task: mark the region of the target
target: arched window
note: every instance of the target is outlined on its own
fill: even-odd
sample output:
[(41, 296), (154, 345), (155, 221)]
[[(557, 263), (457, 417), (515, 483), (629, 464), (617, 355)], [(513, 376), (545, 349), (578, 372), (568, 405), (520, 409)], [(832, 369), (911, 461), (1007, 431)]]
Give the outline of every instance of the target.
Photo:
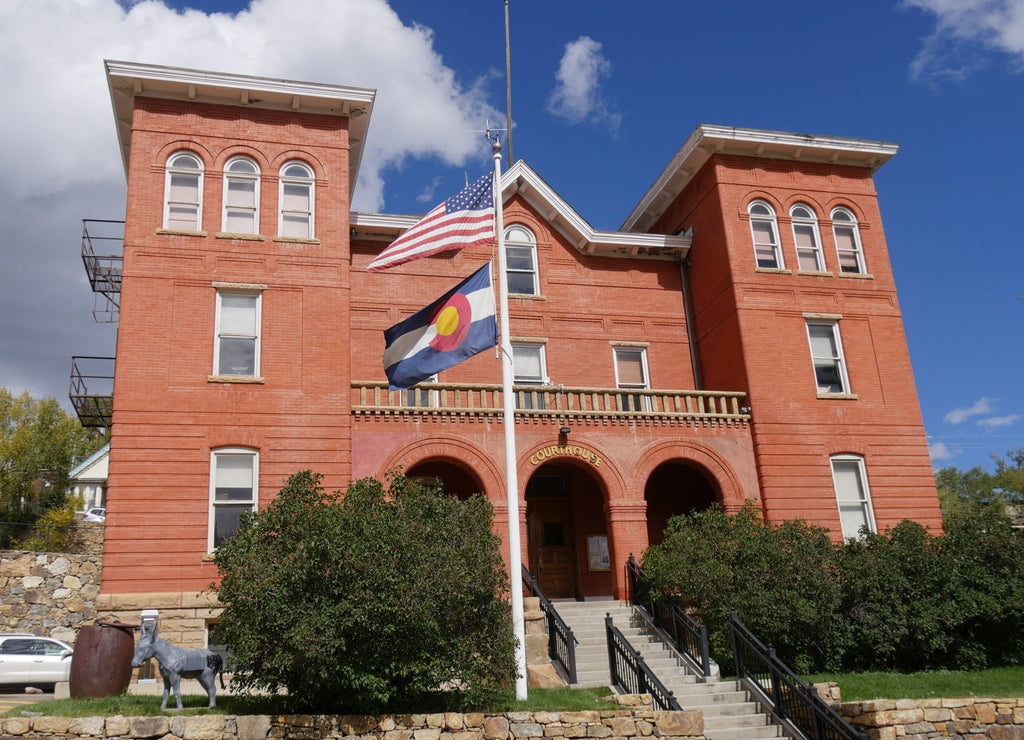
[(823, 271), (825, 267), (822, 251), (817, 217), (813, 209), (804, 204), (797, 204), (791, 208), (790, 212), (798, 262), (798, 269), (805, 271)]
[(850, 211), (844, 208), (837, 208), (832, 211), (833, 228), (840, 270), (842, 273), (855, 274), (863, 274), (867, 272), (856, 218)]
[(224, 172), (222, 231), (239, 234), (258, 234), (258, 216), (260, 193), (260, 170), (256, 162), (248, 157), (241, 156), (230, 159), (225, 165)]
[(314, 238), (314, 220), (315, 180), (313, 170), (305, 163), (294, 161), (285, 164), (280, 171), (280, 193), (279, 198), (280, 206), (278, 231), (281, 236), (310, 239)]
[(192, 152), (182, 151), (171, 155), (167, 161), (165, 172), (165, 203), (163, 224), (165, 229), (196, 231), (201, 229), (203, 166), (202, 160)]
[(765, 201), (753, 201), (748, 207), (757, 268), (784, 268), (784, 263), (781, 251), (775, 211)]
[(536, 239), (533, 233), (525, 227), (520, 225), (511, 225), (505, 231), (505, 244), (508, 290), (510, 294), (535, 295), (539, 294), (537, 267)]

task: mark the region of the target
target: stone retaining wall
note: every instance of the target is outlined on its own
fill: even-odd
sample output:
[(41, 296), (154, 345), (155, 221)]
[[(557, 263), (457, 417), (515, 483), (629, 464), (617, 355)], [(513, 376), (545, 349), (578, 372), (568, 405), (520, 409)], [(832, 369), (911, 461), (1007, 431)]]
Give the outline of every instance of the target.
[(7, 737), (30, 738), (74, 737), (78, 740), (107, 740), (159, 738), (163, 740), (314, 740), (340, 738), (348, 740), (525, 740), (533, 738), (548, 740), (571, 740), (583, 738), (614, 738), (618, 740), (703, 738), (703, 715), (698, 711), (653, 711), (648, 705), (622, 710), (562, 712), (511, 712), (500, 714), (429, 714), (374, 717), (333, 715), (247, 716), (219, 715), (85, 718), (34, 717), (0, 719), (0, 734)]
[(75, 537), (77, 554), (0, 550), (0, 591), (3, 595), (0, 605), (0, 632), (25, 632), (52, 637), (74, 644), (78, 628), (96, 619), (96, 599), (100, 590), (102, 562), (103, 524), (80, 522)]
[(976, 736), (993, 740), (1024, 740), (1024, 698), (999, 699), (979, 698), (961, 698), (963, 699), (881, 700), (842, 703), (838, 708), (842, 715), (855, 725), (868, 731), (869, 740), (931, 740)]

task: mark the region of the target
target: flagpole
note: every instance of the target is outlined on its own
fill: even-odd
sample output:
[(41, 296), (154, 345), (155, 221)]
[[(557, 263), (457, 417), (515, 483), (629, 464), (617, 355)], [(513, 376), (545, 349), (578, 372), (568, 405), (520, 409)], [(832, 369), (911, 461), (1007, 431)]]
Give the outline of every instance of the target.
[(527, 675), (520, 530), (519, 495), (515, 433), (515, 409), (513, 389), (514, 373), (513, 358), (509, 324), (508, 287), (503, 220), (503, 201), (501, 187), (501, 144), (496, 138), (492, 145), (494, 166), (495, 231), (497, 242), (499, 283), (500, 339), (500, 353), (502, 362), (503, 414), (509, 544), (509, 564), (513, 629), (516, 640), (515, 659), (517, 669), (516, 686), (516, 698), (521, 701), (527, 699)]

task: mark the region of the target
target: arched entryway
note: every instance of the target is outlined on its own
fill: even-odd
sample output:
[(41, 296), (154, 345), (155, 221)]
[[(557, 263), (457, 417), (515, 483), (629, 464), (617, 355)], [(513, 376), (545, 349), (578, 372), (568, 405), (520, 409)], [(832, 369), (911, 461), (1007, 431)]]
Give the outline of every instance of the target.
[(585, 469), (565, 461), (542, 464), (530, 477), (525, 486), (527, 533), (528, 567), (547, 597), (553, 599), (580, 599), (613, 595), (614, 577), (609, 556), (609, 534), (604, 505), (605, 497), (600, 482)]
[(677, 515), (707, 509), (717, 501), (721, 501), (721, 491), (713, 477), (699, 465), (682, 460), (674, 460), (662, 463), (652, 472), (645, 486), (645, 497), (647, 509), (648, 540), (650, 545), (660, 544), (664, 537), (664, 531), (670, 518)]
[(436, 480), (441, 483), (446, 494), (454, 495), (461, 499), (465, 499), (475, 494), (484, 492), (484, 487), (480, 481), (473, 472), (452, 461), (435, 459), (421, 462), (414, 465), (407, 471), (407, 477), (423, 479), (432, 481)]

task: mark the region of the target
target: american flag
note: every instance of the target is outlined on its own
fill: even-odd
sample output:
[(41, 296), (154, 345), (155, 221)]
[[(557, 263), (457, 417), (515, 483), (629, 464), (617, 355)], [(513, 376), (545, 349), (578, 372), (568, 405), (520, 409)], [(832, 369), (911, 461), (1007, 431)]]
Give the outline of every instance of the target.
[(373, 272), (435, 254), (493, 242), (494, 230), (493, 175), (488, 174), (481, 177), (433, 209), (382, 252), (369, 265), (366, 270)]

